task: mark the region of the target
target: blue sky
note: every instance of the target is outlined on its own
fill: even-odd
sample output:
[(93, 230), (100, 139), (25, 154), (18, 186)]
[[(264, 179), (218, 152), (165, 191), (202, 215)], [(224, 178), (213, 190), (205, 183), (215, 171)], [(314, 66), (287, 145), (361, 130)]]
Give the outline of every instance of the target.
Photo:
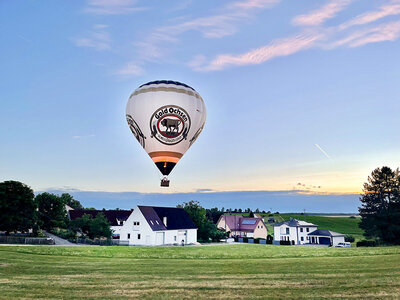
[[(116, 192), (161, 193), (193, 193), (202, 189), (218, 192), (232, 191), (299, 190), (309, 194), (359, 193), (367, 177), (374, 168), (385, 165), (396, 168), (400, 159), (399, 119), (400, 65), (400, 1), (337, 0), (303, 1), (276, 0), (210, 1), (144, 1), (122, 0), (56, 1), (6, 1), (0, 1), (0, 138), (0, 180), (14, 179), (27, 183), (37, 191), (51, 189)], [(160, 189), (158, 170), (131, 134), (125, 120), (125, 106), (129, 96), (139, 85), (158, 78), (181, 81), (195, 88), (205, 100), (208, 114), (206, 126), (202, 134), (171, 174), (171, 189)]]

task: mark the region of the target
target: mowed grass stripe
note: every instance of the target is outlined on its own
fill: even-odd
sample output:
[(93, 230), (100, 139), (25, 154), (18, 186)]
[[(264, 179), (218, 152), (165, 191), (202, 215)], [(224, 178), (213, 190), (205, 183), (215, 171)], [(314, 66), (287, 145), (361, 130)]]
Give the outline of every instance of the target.
[[(219, 256), (217, 248), (223, 248), (227, 251), (233, 251), (230, 259), (219, 258), (185, 258), (185, 252), (191, 248), (175, 248), (182, 258), (166, 259), (95, 256), (87, 256), (87, 249), (72, 250), (71, 248), (58, 248), (75, 255), (60, 255), (44, 254), (42, 247), (29, 247), (29, 253), (19, 251), (19, 247), (10, 247), (5, 251), (0, 250), (0, 298), (112, 298), (136, 297), (141, 298), (173, 298), (177, 299), (202, 298), (212, 299), (223, 298), (335, 298), (343, 297), (350, 298), (396, 298), (400, 293), (400, 258), (399, 247), (381, 248), (374, 248), (374, 253), (364, 248), (356, 248), (357, 252), (347, 252), (347, 256), (323, 256), (314, 254), (310, 257), (285, 258), (254, 258), (242, 259), (240, 251), (251, 251), (254, 245), (240, 245), (240, 247), (229, 246), (217, 247), (203, 247), (210, 257)], [(272, 247), (277, 254), (285, 255), (291, 248), (301, 252), (312, 248), (288, 247)], [(95, 255), (99, 255), (102, 251), (109, 252), (109, 247), (96, 247)], [(124, 253), (137, 253), (139, 248), (131, 248)], [(116, 247), (112, 252), (119, 252), (122, 247)], [(151, 251), (159, 248), (145, 248)], [(86, 255), (78, 256), (79, 252)]]

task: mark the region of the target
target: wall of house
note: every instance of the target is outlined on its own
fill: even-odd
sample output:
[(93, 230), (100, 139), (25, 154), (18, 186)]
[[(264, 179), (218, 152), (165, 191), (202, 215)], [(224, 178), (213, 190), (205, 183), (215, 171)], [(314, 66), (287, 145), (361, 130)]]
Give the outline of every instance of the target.
[[(218, 222), (217, 224), (217, 228), (222, 229), (220, 230), (225, 230), (226, 232), (230, 232), (231, 230), (227, 224), (226, 226), (225, 218), (223, 217), (221, 217)], [(232, 233), (231, 234), (232, 236)]]
[[(158, 231), (153, 231), (145, 218), (141, 212), (137, 207), (125, 222), (123, 226), (121, 226), (120, 233), (120, 240), (125, 240), (129, 241), (129, 245), (146, 245), (150, 246), (166, 244), (173, 244), (178, 243), (179, 245), (183, 239), (186, 244), (191, 244), (197, 242), (197, 229), (174, 230)], [(134, 225), (133, 226), (134, 222), (139, 222), (139, 225)], [(140, 239), (137, 237), (140, 233)]]
[[(298, 228), (299, 244), (304, 244), (309, 243), (308, 234), (316, 230), (317, 230), (317, 226), (300, 226)], [(303, 241), (302, 239), (303, 237)]]
[(254, 231), (253, 236), (255, 238), (261, 238), (266, 239), (268, 232), (267, 234), (267, 229), (264, 223), (260, 220), (257, 224), (257, 225)]
[(345, 237), (343, 236), (340, 236), (336, 237), (332, 237), (331, 242), (332, 240), (332, 246), (337, 246), (339, 242), (340, 243), (344, 243), (345, 241)]
[[(156, 241), (156, 237), (155, 232), (153, 232), (150, 226), (147, 222), (143, 215), (137, 207), (129, 217), (121, 228), (120, 233), (120, 240), (125, 240), (129, 241), (129, 245), (155, 245)], [(133, 226), (134, 222), (139, 222), (139, 225), (134, 225)], [(128, 239), (128, 233), (130, 237)], [(139, 233), (140, 235), (140, 240), (139, 237)]]

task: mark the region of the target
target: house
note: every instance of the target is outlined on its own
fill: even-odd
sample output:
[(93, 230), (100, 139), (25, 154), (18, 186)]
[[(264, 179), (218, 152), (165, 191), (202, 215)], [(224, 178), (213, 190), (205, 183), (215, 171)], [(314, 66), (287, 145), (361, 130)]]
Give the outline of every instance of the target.
[(74, 220), (77, 218), (81, 218), (85, 214), (91, 215), (94, 219), (98, 213), (103, 213), (107, 219), (110, 224), (110, 229), (112, 230), (114, 239), (120, 239), (120, 231), (124, 223), (132, 213), (132, 210), (87, 210), (83, 209), (77, 210), (72, 209), (67, 211), (70, 220)]
[(192, 244), (197, 242), (197, 228), (190, 218), (186, 211), (182, 208), (163, 207), (143, 206), (137, 206), (124, 223), (120, 231), (120, 239), (129, 241), (129, 245), (147, 245), (149, 246), (175, 244)]
[(290, 218), (290, 220), (279, 223), (273, 225), (274, 229), (274, 244), (278, 244), (282, 241), (291, 241), (292, 244), (299, 245), (309, 243), (309, 238), (308, 234), (316, 230), (317, 230), (318, 225)]
[(226, 231), (224, 232), (229, 232), (229, 237), (236, 236), (257, 238), (261, 238), (265, 239), (267, 236), (267, 228), (262, 218), (254, 218), (244, 217), (240, 215), (222, 215), (219, 219), (217, 223), (217, 228)]
[(340, 233), (335, 232), (328, 230), (324, 230), (318, 229), (308, 234), (310, 244), (318, 244), (325, 245), (336, 246), (340, 243), (344, 243), (345, 241), (345, 235)]

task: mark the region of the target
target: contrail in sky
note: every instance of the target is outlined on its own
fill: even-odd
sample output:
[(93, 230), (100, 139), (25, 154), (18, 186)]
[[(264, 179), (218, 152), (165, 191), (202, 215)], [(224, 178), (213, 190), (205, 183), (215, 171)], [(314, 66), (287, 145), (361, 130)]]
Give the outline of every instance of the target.
[(317, 144), (314, 145), (329, 159), (331, 159), (331, 157)]

